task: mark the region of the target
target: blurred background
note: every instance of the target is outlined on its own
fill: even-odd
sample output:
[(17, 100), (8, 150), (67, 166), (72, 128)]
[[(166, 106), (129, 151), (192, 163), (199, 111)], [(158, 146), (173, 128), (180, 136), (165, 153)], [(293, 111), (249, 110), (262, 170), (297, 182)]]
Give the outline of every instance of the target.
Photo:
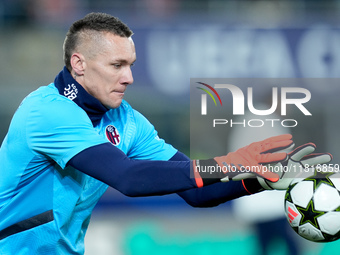
[[(271, 0), (234, 1), (212, 0), (0, 0), (0, 142), (6, 134), (11, 117), (23, 98), (30, 92), (40, 86), (50, 84), (63, 67), (62, 54), (62, 44), (69, 25), (89, 12), (100, 11), (117, 16), (133, 30), (138, 60), (133, 68), (135, 83), (128, 88), (126, 99), (152, 122), (158, 131), (160, 136), (180, 150), (190, 156), (189, 84), (192, 77), (209, 78), (227, 77), (242, 78), (339, 78), (340, 70), (340, 0)], [(149, 198), (127, 198), (110, 188), (100, 201), (94, 212), (86, 239), (86, 255), (99, 254), (131, 255), (154, 254), (228, 254), (251, 255), (262, 254), (256, 230), (252, 221), (253, 216), (250, 211), (248, 219), (241, 217), (233, 207), (235, 201), (214, 208), (204, 209), (191, 208), (175, 195)], [(314, 89), (318, 104), (313, 106), (314, 120), (319, 123), (316, 137), (313, 122), (305, 125), (305, 129), (296, 135), (297, 143), (313, 141), (318, 144), (320, 151), (331, 151), (337, 161), (340, 141), (337, 131), (340, 126), (338, 110), (339, 104), (338, 95), (321, 87)], [(340, 249), (340, 243), (318, 244), (305, 241), (291, 231), (299, 251), (302, 255), (334, 254)], [(269, 254), (291, 254), (288, 244), (277, 237), (269, 246)]]

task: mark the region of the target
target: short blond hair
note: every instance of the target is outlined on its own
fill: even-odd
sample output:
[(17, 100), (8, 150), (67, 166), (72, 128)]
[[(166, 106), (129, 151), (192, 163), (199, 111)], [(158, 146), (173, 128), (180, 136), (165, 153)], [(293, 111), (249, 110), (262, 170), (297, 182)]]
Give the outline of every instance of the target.
[(70, 61), (72, 55), (80, 44), (83, 44), (90, 40), (97, 40), (98, 43), (104, 33), (111, 33), (123, 37), (130, 37), (133, 33), (130, 28), (116, 17), (105, 13), (96, 13), (88, 14), (83, 18), (73, 23), (67, 32), (65, 40), (63, 45), (64, 57), (63, 55), (65, 65), (70, 72), (72, 68)]

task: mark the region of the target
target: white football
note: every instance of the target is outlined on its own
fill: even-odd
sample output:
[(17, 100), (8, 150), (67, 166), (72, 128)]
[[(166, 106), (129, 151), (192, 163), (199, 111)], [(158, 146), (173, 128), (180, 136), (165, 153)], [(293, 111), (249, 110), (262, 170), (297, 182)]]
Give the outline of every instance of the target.
[(294, 180), (288, 188), (285, 197), (285, 214), (290, 225), (299, 235), (308, 240), (316, 242), (329, 242), (334, 241), (340, 238), (340, 173), (332, 173), (316, 172), (313, 176), (304, 179)]

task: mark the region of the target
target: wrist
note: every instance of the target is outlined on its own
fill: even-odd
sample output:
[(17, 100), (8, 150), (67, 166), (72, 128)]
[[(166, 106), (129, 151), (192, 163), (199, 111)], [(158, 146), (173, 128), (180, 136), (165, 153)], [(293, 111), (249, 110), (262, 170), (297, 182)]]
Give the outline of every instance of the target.
[(205, 160), (193, 160), (192, 163), (194, 176), (196, 183), (197, 187), (201, 187), (213, 184), (221, 181), (221, 179), (225, 177), (225, 173), (222, 170), (222, 169), (214, 159), (207, 159)]
[(249, 179), (244, 179), (242, 180), (243, 186), (248, 193), (250, 194), (254, 194), (262, 191), (265, 190), (259, 182), (257, 178), (247, 178)]

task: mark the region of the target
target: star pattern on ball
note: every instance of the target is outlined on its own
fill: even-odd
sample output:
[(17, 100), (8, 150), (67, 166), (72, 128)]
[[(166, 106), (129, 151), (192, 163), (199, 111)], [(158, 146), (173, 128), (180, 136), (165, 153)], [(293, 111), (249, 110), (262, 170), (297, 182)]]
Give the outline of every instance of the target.
[(330, 172), (327, 172), (315, 171), (314, 175), (307, 178), (305, 180), (309, 181), (313, 181), (314, 188), (314, 192), (322, 183), (324, 183), (332, 187), (335, 187), (333, 183), (329, 178), (334, 173)]
[(319, 225), (317, 219), (319, 217), (326, 213), (322, 211), (318, 211), (314, 209), (314, 205), (313, 200), (310, 200), (306, 208), (300, 207), (301, 206), (296, 206), (296, 207), (302, 216), (301, 220), (299, 225), (304, 225), (302, 224), (308, 223), (312, 224), (315, 228), (319, 229)]
[(291, 203), (293, 202), (292, 199), (291, 195), (291, 191), (293, 188), (297, 183), (296, 183), (289, 185), (285, 194), (285, 200), (291, 202)]

